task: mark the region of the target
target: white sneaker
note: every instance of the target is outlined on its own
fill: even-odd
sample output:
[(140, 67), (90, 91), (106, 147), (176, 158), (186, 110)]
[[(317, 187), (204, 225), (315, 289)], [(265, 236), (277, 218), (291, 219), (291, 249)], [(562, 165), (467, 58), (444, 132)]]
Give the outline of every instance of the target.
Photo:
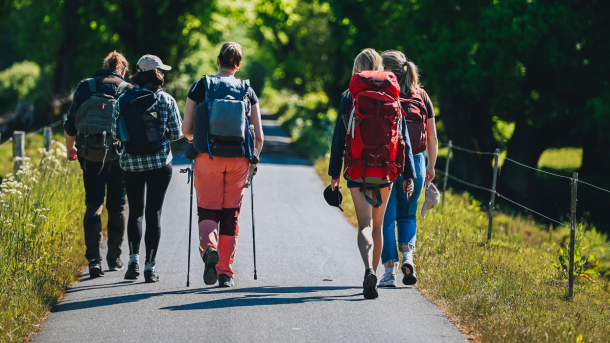
[(379, 284), (379, 287), (396, 287), (396, 274), (392, 273), (392, 274), (385, 273), (382, 279)]
[(402, 264), (401, 269), (403, 273), (403, 284), (411, 286), (416, 284), (417, 281), (415, 269), (415, 266), (413, 262), (413, 253), (406, 254), (406, 252), (403, 256), (403, 260)]

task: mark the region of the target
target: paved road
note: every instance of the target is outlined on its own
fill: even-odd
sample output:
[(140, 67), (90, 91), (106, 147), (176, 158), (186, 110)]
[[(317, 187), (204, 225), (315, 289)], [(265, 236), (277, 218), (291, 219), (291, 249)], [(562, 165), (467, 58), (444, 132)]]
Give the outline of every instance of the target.
[[(203, 265), (197, 253), (197, 235), (193, 234), (191, 264), (191, 288), (185, 288), (187, 257), (189, 189), (184, 174), (179, 174), (177, 166), (167, 195), (162, 220), (163, 229), (156, 267), (162, 281), (156, 284), (145, 284), (142, 278), (133, 283), (123, 279), (124, 272), (107, 272), (105, 278), (90, 280), (86, 272), (45, 322), (42, 330), (34, 336), (33, 342), (200, 342), (206, 340), (215, 342), (286, 342), (338, 341), (355, 342), (465, 342), (466, 338), (437, 307), (429, 302), (414, 288), (381, 289), (378, 300), (363, 300), (361, 287), (364, 270), (356, 244), (356, 230), (345, 220), (340, 211), (326, 205), (321, 195), (324, 186), (313, 168), (291, 151), (288, 139), (270, 116), (265, 116), (265, 155), (254, 183), (257, 232), (258, 281), (253, 280), (250, 197), (245, 197), (241, 216), (239, 244), (235, 264), (236, 288), (222, 289), (205, 286), (202, 279)], [(122, 258), (128, 260), (127, 251)]]

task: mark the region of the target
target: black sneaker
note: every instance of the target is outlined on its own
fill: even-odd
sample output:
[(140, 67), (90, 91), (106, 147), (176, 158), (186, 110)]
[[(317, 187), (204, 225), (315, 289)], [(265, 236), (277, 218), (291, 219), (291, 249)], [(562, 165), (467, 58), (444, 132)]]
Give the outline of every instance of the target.
[(365, 299), (374, 299), (378, 298), (377, 285), (377, 278), (372, 268), (365, 270), (365, 275), (363, 285), (363, 294)]
[(403, 271), (403, 279), (402, 281), (404, 285), (406, 285), (411, 286), (416, 284), (417, 280), (415, 269), (415, 264), (414, 266), (412, 255), (408, 255), (410, 256), (405, 259), (404, 258), (401, 268), (402, 273)]
[(233, 287), (234, 285), (234, 279), (225, 274), (220, 274), (218, 277), (219, 287), (223, 288), (224, 287)]
[(101, 267), (101, 261), (99, 260), (93, 259), (89, 261), (89, 270), (90, 278), (104, 277), (105, 275)]
[(133, 280), (137, 279), (138, 278), (140, 274), (139, 269), (139, 265), (137, 262), (133, 262), (129, 264), (127, 272), (126, 271), (124, 279)]
[(219, 261), (219, 254), (217, 250), (213, 247), (209, 247), (206, 252), (203, 258), (204, 264), (205, 262), (205, 267), (203, 277), (204, 283), (207, 285), (214, 285), (218, 280), (218, 276), (217, 272), (216, 267)]
[(159, 277), (157, 273), (155, 272), (154, 268), (150, 270), (145, 270), (144, 273), (145, 282), (148, 283), (154, 283), (159, 281)]
[(109, 260), (108, 268), (109, 266), (109, 271), (119, 271), (123, 269), (124, 267), (124, 265), (120, 259), (117, 259), (117, 260), (116, 264), (111, 264)]

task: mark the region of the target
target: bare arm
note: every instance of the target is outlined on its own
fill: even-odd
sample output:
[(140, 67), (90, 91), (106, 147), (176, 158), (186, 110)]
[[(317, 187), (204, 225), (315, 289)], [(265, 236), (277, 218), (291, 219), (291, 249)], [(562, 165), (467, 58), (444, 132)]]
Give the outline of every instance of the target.
[(438, 141), (435, 122), (435, 117), (427, 119), (427, 152), (428, 164), (426, 172), (426, 182), (430, 183), (434, 179), (435, 175), (435, 167), (438, 151)]
[(193, 137), (194, 123), (194, 116), (195, 110), (198, 104), (190, 98), (187, 98), (185, 108), (184, 115), (184, 119), (182, 125), (182, 131), (187, 140), (192, 141)]
[(75, 147), (75, 136), (72, 136), (66, 133), (65, 132), (65, 137), (67, 152), (67, 156), (68, 160), (72, 160), (71, 158), (72, 156), (77, 154), (77, 150)]
[(253, 105), (251, 109), (251, 123), (254, 127), (255, 134), (256, 138), (255, 147), (260, 154), (262, 150), (264, 140), (264, 136), (262, 126), (262, 121), (260, 111), (260, 104), (258, 103)]

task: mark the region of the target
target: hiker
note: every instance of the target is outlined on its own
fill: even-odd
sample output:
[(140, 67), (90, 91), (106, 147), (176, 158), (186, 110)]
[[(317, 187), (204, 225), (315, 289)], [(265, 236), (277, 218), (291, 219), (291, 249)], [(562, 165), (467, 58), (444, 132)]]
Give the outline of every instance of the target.
[[(233, 42), (223, 43), (216, 61), (218, 68), (218, 74), (205, 76), (193, 84), (186, 102), (183, 133), (192, 142), (199, 153), (194, 162), (194, 184), (197, 195), (197, 208), (200, 246), (199, 250), (205, 266), (203, 277), (205, 285), (214, 285), (217, 281), (220, 287), (234, 287), (234, 273), (232, 267), (237, 245), (239, 229), (238, 221), (246, 180), (255, 173), (259, 154), (263, 145), (263, 136), (259, 101), (253, 89), (249, 87), (249, 81), (235, 78), (235, 74), (241, 69), (243, 56), (241, 44)], [(219, 127), (224, 127), (224, 133), (219, 131)]]
[(112, 136), (123, 141), (123, 150), (120, 161), (129, 203), (129, 215), (127, 228), (130, 257), (125, 279), (136, 280), (140, 274), (139, 263), (140, 245), (142, 234), (142, 222), (145, 217), (146, 224), (145, 240), (146, 254), (144, 276), (146, 283), (159, 282), (159, 277), (155, 269), (155, 265), (161, 233), (161, 217), (164, 198), (172, 176), (172, 155), (169, 143), (182, 138), (181, 127), (182, 123), (178, 106), (174, 98), (161, 89), (165, 79), (164, 71), (172, 70), (170, 66), (164, 65), (159, 57), (152, 55), (143, 55), (136, 65), (137, 72), (129, 77), (135, 86), (120, 97), (114, 111), (112, 130)]
[[(382, 261), (385, 267), (385, 272), (379, 287), (396, 287), (396, 265), (399, 261), (398, 250), (402, 253), (402, 259), (403, 285), (414, 285), (417, 281), (413, 256), (415, 248), (417, 225), (416, 213), (419, 199), (424, 183), (430, 185), (435, 176), (435, 166), (438, 149), (438, 143), (434, 115), (434, 108), (429, 96), (419, 83), (419, 69), (413, 62), (407, 60), (402, 52), (394, 50), (388, 50), (381, 54), (385, 70), (393, 72), (397, 77), (401, 91), (401, 104), (406, 118), (413, 156), (416, 176), (414, 180), (414, 186), (413, 193), (408, 197), (402, 189), (396, 187), (391, 191), (386, 209), (383, 226), (384, 245), (382, 252)], [(398, 249), (397, 247), (396, 230), (398, 234)], [(404, 181), (402, 175), (397, 182)], [(426, 150), (428, 161), (426, 168)]]
[[(363, 294), (366, 299), (378, 298), (376, 271), (380, 261), (383, 244), (382, 224), (388, 197), (392, 186), (390, 182), (397, 172), (404, 174), (405, 183), (394, 185), (412, 193), (412, 183), (408, 182), (415, 178), (414, 166), (408, 133), (405, 129), (404, 116), (400, 121), (395, 119), (400, 112), (398, 108), (398, 99), (399, 89), (394, 74), (383, 71), (382, 59), (374, 49), (365, 49), (355, 59), (350, 89), (343, 94), (333, 137), (328, 173), (332, 178), (331, 186), (333, 190), (340, 185), (340, 178), (342, 171), (347, 180), (347, 184), (353, 199), (358, 222), (358, 245), (365, 267), (365, 273), (363, 285)], [(360, 81), (365, 74), (381, 78), (373, 81), (381, 85), (386, 85), (394, 91), (393, 96), (383, 95), (384, 102), (371, 98), (363, 98), (362, 93), (357, 93), (358, 99), (364, 101), (356, 103), (352, 97), (352, 87), (363, 82), (355, 82), (356, 78)], [(365, 178), (360, 177), (361, 182), (356, 182), (357, 173), (364, 173), (367, 168), (383, 173), (377, 178), (378, 185), (365, 184)], [(376, 149), (365, 154), (364, 137), (369, 145), (377, 143)], [(366, 133), (388, 132), (387, 138), (375, 133), (365, 138)], [(390, 156), (390, 148), (394, 152), (396, 160), (392, 161)], [(360, 158), (369, 154), (375, 159), (365, 160)], [(386, 127), (377, 127), (375, 123), (382, 123)], [(365, 109), (365, 101), (369, 101), (369, 108)], [(345, 169), (342, 168), (345, 152)], [(351, 145), (346, 150), (346, 142)], [(358, 137), (364, 138), (358, 142)], [(372, 129), (364, 130), (367, 126)], [(377, 71), (372, 73), (363, 71)], [(392, 167), (398, 171), (391, 171)], [(382, 92), (372, 92), (378, 94)]]
[(89, 274), (91, 278), (105, 276), (101, 265), (102, 221), (101, 217), (105, 196), (108, 215), (107, 234), (107, 242), (108, 250), (106, 255), (109, 271), (123, 270), (123, 264), (120, 258), (125, 229), (124, 207), (126, 202), (123, 178), (118, 161), (120, 155), (119, 142), (111, 138), (112, 113), (116, 100), (123, 91), (133, 86), (123, 80), (129, 65), (124, 56), (113, 50), (103, 61), (102, 69), (97, 71), (92, 78), (83, 80), (77, 86), (64, 124), (67, 158), (71, 161), (78, 159), (83, 175), (86, 209), (83, 221), (86, 249), (85, 256), (89, 262)]

